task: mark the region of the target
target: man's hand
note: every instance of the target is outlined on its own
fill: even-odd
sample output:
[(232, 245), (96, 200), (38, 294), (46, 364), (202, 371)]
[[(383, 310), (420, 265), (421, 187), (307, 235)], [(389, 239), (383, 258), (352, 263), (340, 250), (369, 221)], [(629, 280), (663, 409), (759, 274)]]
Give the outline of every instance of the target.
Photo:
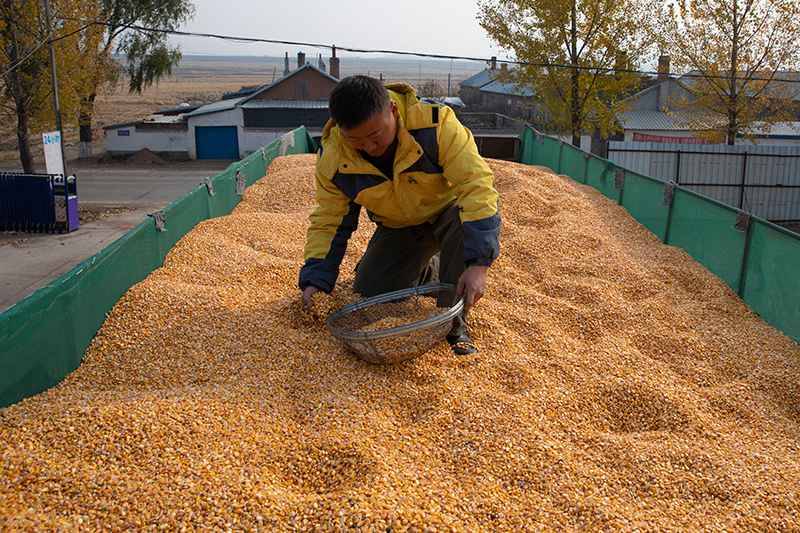
[(474, 304), (478, 302), (484, 294), (485, 290), (488, 267), (484, 266), (475, 265), (469, 267), (464, 271), (459, 279), (457, 286), (457, 297), (464, 295), (465, 309), (471, 308)]
[(314, 286), (308, 285), (302, 292), (302, 296), (303, 306), (308, 310), (312, 309), (313, 303), (313, 295), (320, 291), (320, 289)]

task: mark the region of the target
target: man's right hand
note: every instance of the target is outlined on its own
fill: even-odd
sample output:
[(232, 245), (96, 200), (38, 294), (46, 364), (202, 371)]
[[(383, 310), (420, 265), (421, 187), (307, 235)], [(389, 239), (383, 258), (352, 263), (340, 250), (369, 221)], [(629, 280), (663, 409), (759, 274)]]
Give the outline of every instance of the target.
[(320, 289), (314, 286), (309, 285), (309, 286), (305, 288), (302, 292), (302, 296), (303, 306), (308, 310), (312, 309), (313, 303), (313, 295), (320, 291)]

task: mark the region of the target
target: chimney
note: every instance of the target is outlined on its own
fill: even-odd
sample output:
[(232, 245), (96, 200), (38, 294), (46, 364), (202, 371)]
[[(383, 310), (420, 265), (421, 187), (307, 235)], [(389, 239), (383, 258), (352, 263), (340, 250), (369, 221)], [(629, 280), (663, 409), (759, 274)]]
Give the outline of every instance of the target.
[(289, 61), (288, 52), (286, 52), (285, 54), (285, 58), (284, 73), (283, 71), (284, 76), (288, 75), (290, 72)]
[(661, 81), (668, 79), (670, 70), (670, 56), (663, 54), (659, 56), (658, 63), (658, 80)]
[(492, 56), (491, 59), (490, 65), (490, 69), (493, 71), (497, 69), (497, 60), (496, 56)]
[(301, 52), (297, 52), (297, 67), (298, 69), (304, 66), (305, 64), (305, 53)]
[(334, 45), (332, 48), (332, 55), (329, 60), (329, 74), (336, 79), (340, 79), (340, 69), (339, 58), (336, 57), (336, 48)]
[(322, 55), (323, 54), (319, 53), (318, 60), (318, 67), (322, 72), (326, 72), (326, 66), (323, 60)]

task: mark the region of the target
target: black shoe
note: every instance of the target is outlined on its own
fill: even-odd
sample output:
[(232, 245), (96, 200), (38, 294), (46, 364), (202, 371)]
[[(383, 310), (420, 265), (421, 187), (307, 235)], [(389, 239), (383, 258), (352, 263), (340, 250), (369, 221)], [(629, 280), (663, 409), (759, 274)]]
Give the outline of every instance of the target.
[(459, 316), (454, 321), (452, 329), (446, 338), (454, 354), (460, 356), (470, 355), (478, 353), (478, 349), (469, 336), (466, 326)]

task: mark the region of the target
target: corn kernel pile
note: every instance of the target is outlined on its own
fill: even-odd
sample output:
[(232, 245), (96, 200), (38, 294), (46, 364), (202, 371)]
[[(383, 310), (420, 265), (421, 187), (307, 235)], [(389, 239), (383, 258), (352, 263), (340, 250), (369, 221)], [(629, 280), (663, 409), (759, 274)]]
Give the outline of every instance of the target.
[(456, 358), (445, 344), (412, 361), (398, 366), (372, 366), (353, 357), (324, 328), (326, 314), (353, 298), (347, 287), (373, 227), (364, 217), (342, 267), (342, 289), (317, 299), (314, 311), (303, 312), (296, 284), (309, 208), (313, 203), (313, 155), (278, 158), (230, 216), (204, 222), (177, 244), (163, 266), (121, 298), (88, 350), (83, 365), (57, 387), (0, 412), (0, 529), (244, 529), (270, 531), (278, 529), (515, 530), (526, 528), (781, 530), (800, 528), (800, 347), (755, 316), (729, 289), (680, 250), (666, 247), (598, 192), (542, 170), (491, 160), (503, 202), (502, 255), (490, 271), (488, 293), (471, 313), (472, 333), (482, 352), (476, 357)]

